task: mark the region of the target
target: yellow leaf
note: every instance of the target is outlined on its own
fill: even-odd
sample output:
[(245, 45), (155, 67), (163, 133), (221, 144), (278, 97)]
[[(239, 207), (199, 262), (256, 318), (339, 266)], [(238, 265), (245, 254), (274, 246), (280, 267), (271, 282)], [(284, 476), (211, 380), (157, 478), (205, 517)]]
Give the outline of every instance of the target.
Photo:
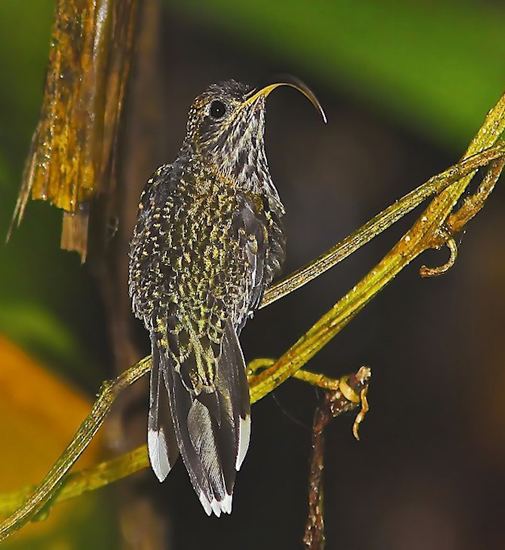
[[(52, 464), (70, 441), (78, 426), (90, 411), (92, 403), (82, 392), (54, 375), (16, 346), (0, 335), (0, 492), (7, 492), (26, 485), (40, 482)], [(59, 506), (52, 510), (47, 521), (34, 523), (23, 530), (21, 537), (31, 537), (54, 530), (70, 517), (79, 514), (77, 502), (71, 502), (64, 506)], [(100, 444), (96, 437), (79, 462), (81, 466), (86, 466), (96, 462)]]

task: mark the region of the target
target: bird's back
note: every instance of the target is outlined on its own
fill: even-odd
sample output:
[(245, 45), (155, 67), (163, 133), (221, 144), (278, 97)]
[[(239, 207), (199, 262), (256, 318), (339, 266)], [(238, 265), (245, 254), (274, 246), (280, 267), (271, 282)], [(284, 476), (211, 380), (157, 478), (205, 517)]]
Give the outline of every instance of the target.
[[(194, 486), (206, 510), (218, 513), (231, 510), (231, 496), (236, 473), (245, 454), (249, 440), (250, 406), (244, 358), (237, 338), (249, 314), (258, 307), (264, 290), (279, 266), (283, 253), (282, 229), (271, 230), (281, 217), (270, 211), (267, 198), (257, 194), (242, 192), (236, 185), (194, 158), (183, 158), (158, 170), (148, 183), (142, 197), (130, 252), (130, 290), (135, 314), (142, 319), (151, 334), (153, 357), (149, 435), (151, 462), (160, 480), (167, 475), (180, 450)], [(167, 388), (170, 416), (163, 422), (161, 417), (163, 385)]]
[(148, 182), (141, 199), (138, 219), (130, 249), (130, 289), (135, 314), (150, 327), (156, 313), (166, 311), (200, 335), (207, 334), (212, 341), (219, 342), (220, 330), (224, 318), (230, 318), (239, 332), (248, 314), (257, 307), (266, 283), (270, 282), (275, 266), (268, 270), (266, 264), (269, 257), (269, 229), (271, 222), (261, 195), (241, 192), (232, 182), (220, 177), (196, 161), (192, 160), (161, 167)]

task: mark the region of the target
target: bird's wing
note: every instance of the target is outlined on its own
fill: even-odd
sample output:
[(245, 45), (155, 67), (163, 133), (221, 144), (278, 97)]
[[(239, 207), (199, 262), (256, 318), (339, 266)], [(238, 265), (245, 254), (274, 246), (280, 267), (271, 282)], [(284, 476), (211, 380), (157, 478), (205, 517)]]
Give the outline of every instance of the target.
[(266, 252), (264, 278), (264, 285), (266, 289), (274, 279), (280, 272), (285, 259), (286, 247), (286, 238), (282, 219), (284, 215), (284, 208), (282, 204), (279, 200), (272, 196), (268, 201), (268, 205), (265, 211), (266, 222), (269, 239), (268, 246)]
[[(209, 267), (204, 280), (191, 282), (195, 288), (191, 300), (184, 300), (179, 306), (178, 314), (167, 325), (168, 352), (166, 356), (167, 366), (164, 370), (179, 448), (194, 487), (207, 513), (230, 512), (236, 472), (240, 469), (249, 444), (250, 434), (250, 401), (246, 373), (246, 365), (237, 336), (251, 310), (259, 304), (263, 291), (262, 285), (267, 236), (265, 226), (246, 202), (241, 202), (234, 212), (220, 246), (222, 254), (213, 256), (216, 263)], [(213, 251), (201, 249), (193, 261), (194, 273), (200, 269)]]
[(266, 285), (266, 265), (269, 243), (269, 236), (267, 230), (268, 221), (263, 212), (259, 213), (250, 197), (242, 196), (239, 202), (239, 207), (233, 219), (232, 226), (232, 232), (243, 254), (244, 272), (242, 294), (241, 299), (234, 304), (235, 317), (234, 322), (239, 334), (249, 315), (259, 307)]
[[(130, 290), (136, 314), (143, 319), (152, 336), (153, 350), (153, 372), (151, 378), (151, 403), (149, 421), (149, 454), (153, 468), (161, 480), (167, 474), (176, 457), (173, 432), (195, 490), (208, 513), (230, 512), (234, 482), (248, 447), (250, 434), (250, 406), (245, 363), (237, 335), (250, 312), (259, 304), (264, 288), (264, 264), (267, 245), (265, 224), (246, 201), (227, 204), (223, 198), (213, 198), (218, 204), (204, 205), (199, 212), (198, 201), (185, 187), (187, 176), (176, 180), (173, 170), (167, 169), (156, 174), (144, 194), (130, 252)], [(161, 429), (160, 416), (162, 407), (161, 378), (165, 381), (171, 415)]]

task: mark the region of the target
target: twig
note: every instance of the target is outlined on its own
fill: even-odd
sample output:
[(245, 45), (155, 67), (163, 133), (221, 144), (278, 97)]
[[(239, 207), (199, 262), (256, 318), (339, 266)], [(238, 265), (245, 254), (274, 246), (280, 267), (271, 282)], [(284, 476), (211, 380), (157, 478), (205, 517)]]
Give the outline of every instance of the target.
[[(51, 500), (50, 505), (77, 497), (83, 494), (100, 488), (119, 480), (130, 476), (134, 473), (144, 470), (149, 464), (146, 445), (142, 445), (133, 450), (112, 459), (67, 475)], [(0, 503), (0, 515), (5, 516), (15, 510), (23, 504), (33, 488), (29, 487), (2, 496)]]
[(444, 244), (448, 246), (450, 253), (449, 260), (441, 266), (432, 268), (423, 265), (420, 269), (420, 275), (423, 277), (429, 277), (441, 275), (454, 265), (457, 257), (457, 247), (454, 235), (462, 231), (468, 222), (476, 216), (493, 190), (502, 171), (505, 165), (505, 156), (491, 162), (488, 171), (484, 177), (482, 182), (475, 193), (465, 199), (462, 206), (455, 212), (450, 215), (444, 228), (439, 234), (440, 239), (437, 248), (443, 246)]
[(391, 205), (347, 237), (328, 250), (316, 259), (275, 284), (266, 291), (264, 298), (260, 307), (265, 307), (305, 285), (345, 259), (413, 210), (429, 197), (440, 192), (459, 179), (486, 165), (492, 160), (503, 156), (505, 149), (505, 145), (501, 144), (464, 159), (459, 163), (452, 166), (443, 172), (431, 178), (426, 182)]
[[(464, 161), (448, 171), (436, 185), (430, 180), (424, 185), (431, 191), (422, 191), (422, 186), (409, 195), (410, 199), (397, 202), (368, 224), (327, 254), (333, 258), (328, 264), (323, 257), (306, 268), (309, 275), (295, 275), (295, 283), (291, 284), (291, 277), (275, 286), (265, 296), (261, 306), (266, 305), (302, 285), (350, 254), (411, 210), (424, 198), (436, 192), (438, 183), (443, 190), (435, 197), (415, 224), (381, 261), (304, 335), (270, 367), (255, 377), (251, 389), (251, 401), (256, 401), (265, 396), (302, 367), (347, 324), (389, 282), (420, 253), (439, 244), (441, 229), (459, 198), (468, 186), (477, 168), (504, 155), (504, 145), (484, 151), (495, 144), (505, 127), (505, 94), (489, 113), (483, 125), (467, 150)], [(28, 498), (25, 503), (0, 525), (0, 541), (7, 537), (37, 514), (54, 495), (67, 473), (98, 430), (118, 393), (146, 373), (150, 367), (150, 358), (147, 357), (104, 387), (90, 414), (80, 427), (75, 437), (42, 482)], [(444, 187), (444, 181), (452, 182), (448, 187)]]
[(324, 521), (323, 474), (324, 466), (324, 430), (332, 418), (361, 406), (360, 412), (356, 418), (353, 428), (353, 435), (358, 439), (358, 428), (368, 410), (368, 404), (366, 396), (371, 375), (370, 368), (363, 367), (355, 374), (343, 377), (339, 381), (339, 389), (325, 392), (323, 402), (317, 407), (314, 415), (312, 437), (312, 450), (309, 479), (308, 513), (303, 542), (307, 550), (322, 550), (325, 544)]
[[(286, 352), (270, 367), (257, 376), (251, 391), (252, 396), (263, 396), (274, 389), (305, 364), (354, 318), (369, 301), (376, 295), (403, 269), (421, 253), (439, 244), (440, 231), (458, 200), (470, 183), (475, 172), (471, 172), (450, 185), (434, 198), (415, 223), (382, 260), (322, 317)], [(495, 144), (505, 129), (505, 93), (488, 114), (476, 137), (472, 141), (466, 152), (465, 157), (469, 157)]]
[(488, 171), (485, 176), (476, 193), (466, 198), (461, 208), (450, 216), (447, 223), (447, 227), (451, 234), (455, 234), (461, 232), (468, 222), (481, 210), (490, 194), (493, 190), (502, 171), (505, 165), (505, 157), (501, 157), (493, 161), (490, 165)]
[(119, 376), (112, 382), (103, 382), (99, 395), (90, 413), (81, 425), (73, 439), (43, 480), (28, 497), (19, 508), (0, 525), (0, 541), (5, 538), (39, 513), (47, 503), (58, 490), (65, 475), (85, 449), (102, 424), (113, 403), (122, 390), (131, 385), (150, 369), (150, 356), (142, 360)]
[[(304, 369), (300, 369), (293, 374), (293, 378), (303, 381), (313, 386), (328, 390), (338, 390), (340, 380), (331, 378), (319, 373), (314, 373)], [(258, 358), (253, 360), (248, 364), (247, 373), (249, 384), (254, 385), (256, 376), (258, 371), (263, 370), (275, 364), (276, 360), (271, 358)]]

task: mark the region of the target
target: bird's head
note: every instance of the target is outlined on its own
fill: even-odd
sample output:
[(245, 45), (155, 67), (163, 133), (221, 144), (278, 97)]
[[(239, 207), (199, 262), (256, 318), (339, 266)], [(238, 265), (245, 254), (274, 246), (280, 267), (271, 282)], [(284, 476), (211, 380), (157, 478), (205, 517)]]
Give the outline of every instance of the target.
[(189, 113), (185, 145), (192, 147), (194, 151), (226, 177), (230, 178), (242, 187), (258, 191), (258, 185), (269, 184), (264, 179), (269, 178), (264, 146), (264, 118), (266, 97), (275, 89), (282, 86), (288, 86), (294, 88), (306, 96), (321, 114), (326, 123), (326, 119), (323, 109), (313, 92), (299, 80), (291, 77), (257, 88), (232, 80), (212, 85), (203, 93), (194, 100)]

